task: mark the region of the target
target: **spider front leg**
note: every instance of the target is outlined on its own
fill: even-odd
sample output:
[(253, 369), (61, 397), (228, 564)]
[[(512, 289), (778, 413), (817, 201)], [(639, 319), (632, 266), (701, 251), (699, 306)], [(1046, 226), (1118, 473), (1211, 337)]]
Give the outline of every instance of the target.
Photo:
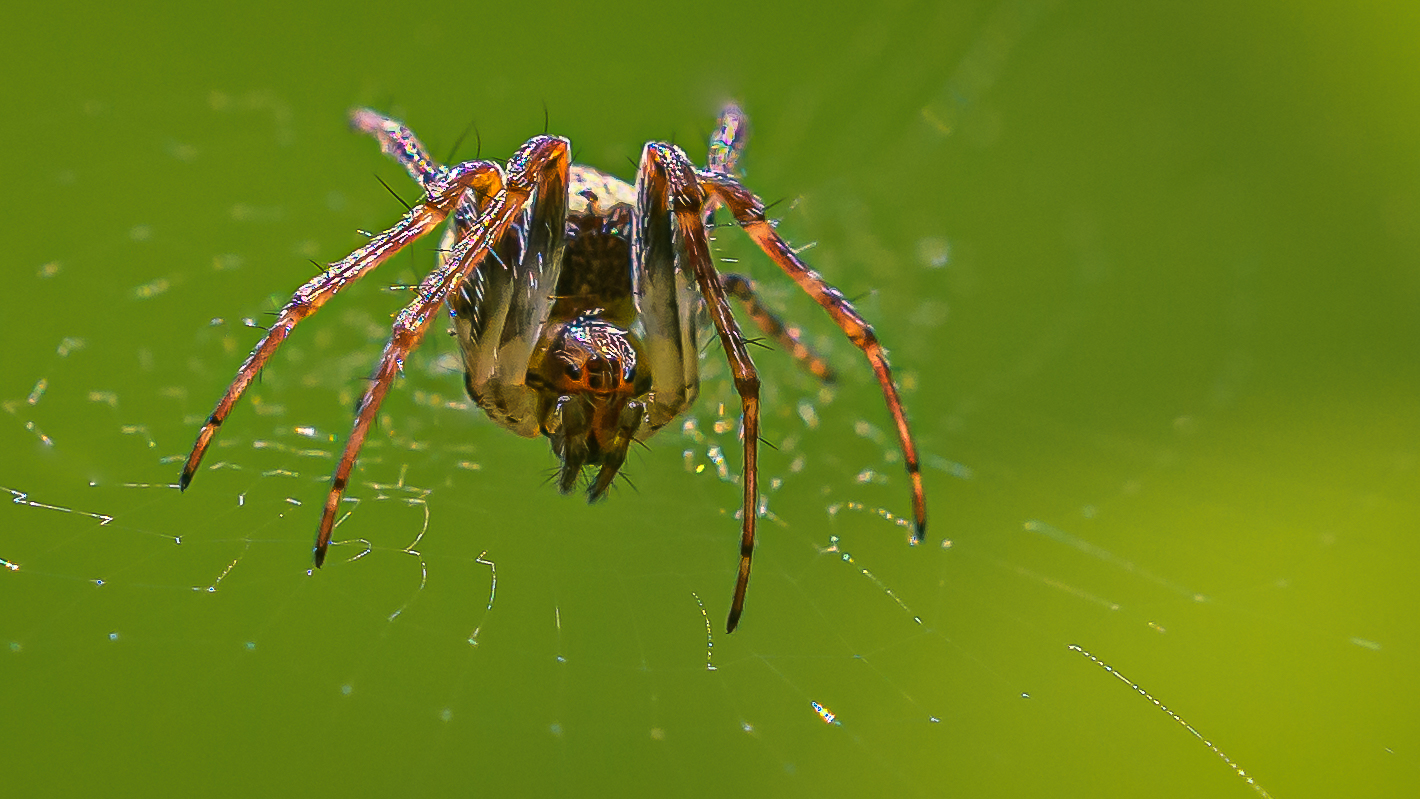
[(707, 194), (725, 204), (734, 215), (738, 223), (765, 253), (808, 294), (816, 300), (867, 358), (879, 382), (896, 427), (912, 489), (914, 523), (913, 544), (921, 542), (926, 530), (926, 508), (919, 460), (902, 403), (892, 377), (885, 351), (871, 328), (841, 293), (805, 264), (776, 232), (765, 216), (763, 202), (728, 175), (706, 171), (700, 173), (700, 185)]
[[(553, 203), (551, 215), (556, 216), (556, 203), (562, 203), (564, 216), (569, 166), (569, 142), (562, 138), (539, 136), (526, 143), (509, 161), (501, 190), (491, 197), (470, 230), (440, 261), (438, 267), (419, 284), (418, 298), (403, 309), (394, 322), (392, 332), (359, 405), (352, 432), (332, 476), (332, 484), (324, 506), (314, 550), (315, 566), (322, 566), (329, 545), (339, 505), (359, 453), (382, 402), (402, 368), (405, 357), (416, 348), (451, 293), (468, 278), (520, 217), (535, 192), (540, 203), (546, 200)], [(559, 251), (561, 238), (529, 231), (529, 241), (543, 243), (537, 252), (530, 245), (524, 257), (542, 258)]]
[(562, 157), (556, 169), (546, 170), (537, 177), (534, 202), (518, 222), (516, 240), (493, 252), (493, 258), (470, 282), (460, 287), (450, 303), (455, 314), (454, 327), (465, 359), (465, 388), (472, 399), (500, 425), (527, 438), (539, 435), (538, 391), (526, 385), (527, 372), (549, 316), (560, 274), (567, 241), (568, 199), (570, 160)]
[[(528, 437), (538, 434), (529, 391), (522, 384), (535, 336), (525, 335), (546, 318), (551, 293), (544, 287), (556, 286), (561, 260), (562, 237), (547, 236), (547, 231), (564, 229), (566, 218), (565, 193), (550, 185), (536, 204), (536, 220), (522, 226), (534, 237), (507, 236), (489, 253), (496, 264), (477, 271), (470, 280), (460, 284), (449, 297), (456, 335), (464, 352), (467, 393), (506, 427)], [(363, 107), (351, 111), (351, 126), (371, 135), (380, 143), (382, 151), (401, 165), (424, 188), (441, 179), (449, 169), (433, 159), (413, 131), (400, 121)], [(493, 195), (465, 192), (438, 248), (441, 262), (459, 241), (467, 236)], [(524, 335), (503, 335), (509, 324), (523, 331)]]
[(702, 297), (697, 288), (695, 272), (686, 259), (684, 247), (677, 239), (664, 166), (657, 162), (649, 146), (644, 152), (637, 179), (637, 211), (632, 216), (632, 268), (635, 282), (634, 293), (638, 316), (645, 331), (643, 339), (653, 379), (647, 409), (647, 437), (656, 432), (694, 403), (699, 391), (699, 332), (704, 320)]
[[(638, 247), (674, 244), (675, 273), (692, 276), (706, 304), (726, 354), (742, 406), (744, 463), (743, 476), (742, 532), (739, 567), (735, 591), (727, 621), (727, 632), (733, 632), (742, 614), (752, 562), (758, 507), (757, 470), (757, 446), (759, 439), (759, 398), (760, 380), (728, 302), (724, 285), (711, 257), (706, 226), (706, 198), (693, 165), (677, 146), (652, 142), (645, 147), (638, 175), (638, 217), (645, 217), (638, 229)], [(665, 281), (665, 253), (663, 249), (660, 257), (641, 257), (659, 266)], [(672, 290), (662, 295), (676, 296)]]
[(469, 190), (480, 193), (496, 192), (502, 187), (502, 169), (497, 163), (477, 161), (464, 163), (446, 171), (442, 178), (429, 183), (424, 201), (412, 209), (394, 226), (372, 238), (367, 244), (328, 268), (299, 288), (279, 313), (275, 322), (255, 347), (202, 427), (180, 476), (179, 487), (184, 490), (190, 483), (206, 451), (223, 423), (250, 383), (298, 323), (315, 312), (334, 295), (443, 222)]

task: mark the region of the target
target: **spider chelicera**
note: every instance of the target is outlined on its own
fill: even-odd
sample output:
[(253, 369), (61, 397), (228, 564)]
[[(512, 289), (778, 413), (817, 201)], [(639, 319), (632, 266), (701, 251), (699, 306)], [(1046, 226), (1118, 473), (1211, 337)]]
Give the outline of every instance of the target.
[(766, 217), (763, 202), (732, 177), (747, 136), (747, 120), (736, 105), (724, 109), (710, 144), (707, 169), (698, 170), (679, 147), (657, 142), (645, 144), (634, 187), (595, 169), (571, 163), (569, 140), (544, 134), (530, 139), (504, 164), (481, 159), (447, 167), (434, 161), (403, 123), (364, 108), (351, 112), (352, 127), (374, 136), (423, 188), (425, 195), (399, 222), (298, 288), (243, 365), (203, 426), (182, 471), (179, 486), (186, 489), (211, 441), (239, 398), (293, 328), (342, 289), (448, 219), (436, 269), (419, 284), (417, 298), (400, 312), (362, 399), (325, 503), (314, 549), (315, 566), (323, 564), (342, 497), (376, 413), (402, 366), (447, 303), (464, 360), (466, 393), (498, 424), (524, 437), (547, 436), (562, 464), (556, 481), (562, 494), (571, 492), (584, 468), (596, 470), (586, 490), (590, 502), (602, 497), (615, 478), (633, 441), (644, 441), (691, 406), (698, 394), (699, 336), (708, 316), (726, 353), (742, 408), (744, 465), (740, 563), (726, 631), (733, 631), (741, 617), (749, 578), (758, 509), (759, 378), (726, 297), (740, 299), (757, 325), (822, 380), (832, 380), (830, 368), (803, 345), (795, 328), (787, 327), (757, 301), (748, 278), (718, 271), (708, 247), (715, 209), (722, 204), (760, 248), (824, 309), (868, 359), (895, 425), (911, 484), (915, 543), (922, 541), (927, 517), (918, 457), (884, 349), (850, 303), (799, 258)]

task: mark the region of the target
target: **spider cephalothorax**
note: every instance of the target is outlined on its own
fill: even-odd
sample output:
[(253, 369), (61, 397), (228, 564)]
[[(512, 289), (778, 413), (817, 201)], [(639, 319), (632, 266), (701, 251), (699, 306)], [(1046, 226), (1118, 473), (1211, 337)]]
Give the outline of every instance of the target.
[(760, 328), (822, 380), (832, 380), (832, 370), (803, 345), (795, 328), (787, 327), (759, 303), (748, 278), (719, 272), (708, 251), (712, 215), (722, 204), (763, 251), (826, 310), (870, 362), (894, 421), (912, 487), (915, 543), (925, 532), (926, 512), (917, 454), (883, 349), (871, 329), (844, 297), (801, 261), (764, 216), (764, 204), (732, 177), (748, 132), (744, 115), (733, 105), (726, 108), (711, 142), (708, 169), (698, 170), (678, 147), (653, 141), (644, 147), (635, 187), (594, 169), (570, 163), (568, 140), (544, 135), (529, 140), (506, 164), (473, 160), (449, 168), (433, 161), (408, 127), (367, 109), (352, 112), (352, 125), (376, 137), (422, 186), (426, 196), (401, 221), (300, 287), (250, 355), (199, 433), (178, 485), (186, 489), (211, 441), (242, 393), (294, 326), (340, 290), (448, 219), (437, 267), (419, 284), (418, 297), (400, 313), (362, 400), (323, 509), (314, 555), (318, 567), (325, 558), (342, 496), (374, 416), (403, 364), (447, 302), (464, 361), (466, 392), (493, 421), (524, 437), (547, 436), (562, 463), (556, 481), (563, 494), (573, 490), (583, 469), (596, 471), (586, 490), (590, 501), (605, 495), (633, 443), (649, 438), (693, 403), (698, 393), (699, 336), (712, 323), (729, 362), (742, 409), (744, 460), (740, 563), (727, 629), (738, 624), (747, 590), (758, 511), (759, 379), (727, 300), (735, 296)]

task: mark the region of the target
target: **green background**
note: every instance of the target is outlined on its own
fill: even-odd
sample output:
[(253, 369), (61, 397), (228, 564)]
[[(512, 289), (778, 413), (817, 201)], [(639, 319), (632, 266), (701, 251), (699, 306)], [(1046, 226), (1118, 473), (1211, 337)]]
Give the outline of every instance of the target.
[[(0, 769), (7, 794), (441, 795), (1408, 796), (1420, 791), (1420, 726), (1416, 722), (1420, 331), (1420, 12), (1402, 4), (1013, 2), (884, 3), (858, 12), (802, 4), (540, 4), (519, 10), (468, 4), (243, 4), (239, 9), (31, 4), (9, 11), (0, 45), (5, 84), (1, 483), (17, 501), (0, 509)], [(356, 498), (325, 570), (309, 575), (309, 549), (332, 461), (390, 319), (432, 259), (433, 242), (416, 246), (300, 327), (235, 413), (189, 492), (170, 487), (199, 424), (259, 334), (252, 329), (322, 262), (338, 259), (403, 212), (373, 176), (416, 198), (404, 174), (344, 123), (349, 107), (365, 104), (405, 118), (441, 156), (476, 122), (458, 157), (504, 157), (543, 126), (572, 140), (579, 160), (631, 180), (642, 142), (674, 139), (700, 160), (719, 105), (733, 96), (753, 120), (745, 182), (776, 205), (781, 231), (874, 322), (894, 361), (925, 460), (932, 523), (926, 546), (905, 545), (907, 490), (878, 392), (861, 358), (825, 317), (731, 229), (716, 243), (842, 370), (841, 385), (825, 394), (778, 352), (757, 353), (766, 384), (765, 521), (742, 629), (721, 634), (735, 567), (738, 450), (721, 355), (709, 352), (696, 436), (670, 427), (628, 462), (629, 485), (593, 508), (544, 484), (554, 457), (464, 408), (450, 339), (431, 335), (387, 403), (349, 494)]]

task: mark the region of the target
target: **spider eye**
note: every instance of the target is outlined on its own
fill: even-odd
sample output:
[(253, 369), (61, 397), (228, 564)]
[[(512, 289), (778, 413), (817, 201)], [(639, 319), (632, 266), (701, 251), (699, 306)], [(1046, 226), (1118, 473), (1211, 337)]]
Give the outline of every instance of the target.
[(583, 376), (583, 372), (581, 368), (575, 364), (568, 364), (565, 373), (568, 378), (574, 381), (580, 381)]

